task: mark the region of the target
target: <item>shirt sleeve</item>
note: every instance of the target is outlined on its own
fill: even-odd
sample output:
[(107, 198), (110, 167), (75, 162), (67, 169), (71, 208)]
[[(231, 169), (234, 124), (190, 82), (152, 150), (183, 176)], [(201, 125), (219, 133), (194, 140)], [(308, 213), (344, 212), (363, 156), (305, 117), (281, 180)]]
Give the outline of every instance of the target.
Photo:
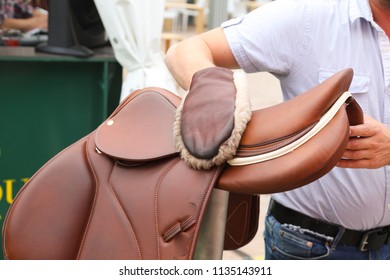
[(307, 46), (309, 40), (310, 18), (310, 1), (296, 0), (278, 0), (271, 3), (267, 4), (239, 18), (233, 19), (223, 23), (222, 27), (230, 47), (237, 61), (242, 69), (249, 73), (253, 72), (266, 71), (279, 75), (287, 75), (297, 62)]

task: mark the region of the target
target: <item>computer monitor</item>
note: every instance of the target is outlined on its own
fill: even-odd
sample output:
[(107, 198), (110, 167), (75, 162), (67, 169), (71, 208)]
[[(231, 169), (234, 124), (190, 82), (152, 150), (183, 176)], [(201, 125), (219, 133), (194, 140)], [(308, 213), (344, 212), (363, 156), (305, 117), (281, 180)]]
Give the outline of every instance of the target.
[(92, 49), (107, 44), (108, 42), (104, 27), (95, 5), (94, 0), (49, 0), (48, 5), (49, 18), (48, 29), (48, 41), (45, 43), (36, 47), (36, 51), (61, 55), (65, 55), (81, 57), (88, 57), (94, 54)]

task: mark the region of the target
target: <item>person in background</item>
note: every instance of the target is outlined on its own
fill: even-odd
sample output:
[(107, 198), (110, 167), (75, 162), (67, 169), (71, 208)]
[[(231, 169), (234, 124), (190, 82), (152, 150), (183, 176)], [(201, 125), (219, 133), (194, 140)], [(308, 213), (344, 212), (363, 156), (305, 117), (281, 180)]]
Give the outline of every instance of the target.
[(35, 9), (30, 0), (0, 0), (0, 29), (4, 31), (12, 29), (20, 30), (22, 32), (26, 32), (37, 28), (43, 30), (47, 30), (48, 26), (48, 14), (40, 9)]
[[(350, 91), (364, 111), (364, 124), (350, 127), (350, 139), (342, 159), (332, 171), (308, 185), (286, 192), (273, 194), (265, 222), (265, 239), (266, 259), (390, 259), (390, 39), (390, 0), (276, 0), (262, 6), (244, 16), (227, 21), (220, 27), (182, 41), (172, 46), (167, 52), (166, 62), (177, 82), (192, 95), (193, 84), (202, 70), (222, 67), (226, 70), (240, 68), (249, 73), (265, 71), (272, 73), (279, 79), (285, 100), (290, 99), (308, 90), (342, 69), (353, 68), (354, 74)], [(207, 92), (207, 88), (202, 88), (203, 97), (218, 94), (218, 79), (214, 79), (214, 91)]]

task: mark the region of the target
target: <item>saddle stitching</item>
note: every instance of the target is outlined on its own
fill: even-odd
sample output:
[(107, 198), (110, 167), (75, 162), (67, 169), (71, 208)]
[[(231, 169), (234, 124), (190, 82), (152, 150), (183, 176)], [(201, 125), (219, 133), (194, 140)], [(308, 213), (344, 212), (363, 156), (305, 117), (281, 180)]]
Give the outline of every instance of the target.
[(163, 238), (165, 242), (167, 242), (173, 238), (178, 234), (181, 232), (185, 232), (187, 230), (195, 223), (196, 223), (196, 218), (192, 215), (182, 222), (177, 223), (164, 234), (163, 233)]
[(160, 234), (159, 232), (158, 213), (158, 206), (157, 208), (158, 202), (158, 195), (160, 187), (161, 184), (164, 178), (173, 167), (174, 166), (179, 162), (182, 160), (180, 158), (176, 158), (164, 171), (160, 177), (156, 186), (155, 195), (154, 206), (155, 204), (155, 224), (156, 228), (157, 248), (157, 259), (159, 260), (161, 259), (160, 244), (159, 238)]
[(112, 178), (114, 171), (115, 168), (118, 164), (118, 162), (116, 162), (113, 167), (109, 178), (109, 187), (115, 201), (116, 201), (116, 205), (120, 210), (124, 217), (129, 227), (135, 241), (137, 248), (138, 255), (140, 260), (142, 259), (142, 255), (137, 237), (131, 222), (117, 196), (112, 186)]
[(88, 230), (90, 227), (91, 222), (94, 212), (96, 204), (98, 191), (99, 185), (99, 181), (95, 171), (91, 162), (91, 160), (89, 154), (87, 150), (88, 146), (88, 139), (85, 143), (84, 147), (84, 151), (87, 159), (88, 165), (93, 175), (95, 182), (95, 193), (92, 205), (90, 214), (88, 218), (87, 224), (85, 228), (81, 242), (79, 248), (76, 259), (79, 260), (80, 258), (81, 252), (85, 242)]
[[(242, 201), (227, 218), (227, 222), (232, 216), (236, 215), (234, 214), (240, 210), (238, 209), (242, 209), (242, 207), (245, 207), (245, 211), (246, 215), (244, 216), (247, 216), (249, 211), (249, 206), (247, 201)], [(241, 240), (239, 241), (231, 235), (229, 231), (226, 231), (226, 234), (237, 244), (242, 244), (244, 237), (245, 236), (241, 236)], [(245, 223), (244, 223), (243, 227), (246, 228), (248, 223), (248, 219), (245, 219)]]
[[(195, 225), (196, 227), (194, 232), (198, 232), (200, 225), (199, 219), (204, 216), (204, 214), (210, 195), (211, 191), (213, 190), (217, 180), (221, 172), (222, 168), (220, 165), (214, 173), (213, 177), (208, 186), (208, 189), (206, 194), (203, 199), (203, 201), (201, 205), (201, 210), (200, 208), (199, 214), (196, 218), (197, 221)], [(198, 238), (197, 234), (194, 234), (191, 245), (190, 250), (190, 256), (193, 256), (197, 239)]]

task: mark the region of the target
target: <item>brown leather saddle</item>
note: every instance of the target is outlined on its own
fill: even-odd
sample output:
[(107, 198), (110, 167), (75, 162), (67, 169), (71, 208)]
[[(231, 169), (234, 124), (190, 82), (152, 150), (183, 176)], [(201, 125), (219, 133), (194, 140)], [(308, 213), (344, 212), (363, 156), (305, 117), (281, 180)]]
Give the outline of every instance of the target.
[[(256, 233), (258, 218), (258, 194), (282, 191), (298, 187), (318, 178), (328, 172), (340, 158), (348, 141), (349, 125), (362, 123), (362, 112), (353, 97), (342, 95), (348, 90), (353, 74), (349, 68), (337, 74), (315, 88), (292, 100), (268, 108), (255, 111), (243, 136), (236, 158), (225, 165), (205, 170), (195, 170), (186, 165), (174, 147), (172, 129), (176, 109), (182, 99), (168, 91), (160, 88), (146, 88), (135, 92), (122, 102), (107, 120), (94, 131), (59, 153), (34, 174), (17, 195), (7, 214), (3, 228), (3, 247), (5, 259), (192, 259), (197, 245), (201, 223), (213, 188), (230, 191), (224, 244), (224, 249), (236, 249), (248, 243)], [(331, 107), (334, 111), (326, 122), (321, 120)], [(304, 136), (314, 129), (319, 130), (311, 136)], [(282, 147), (287, 147), (284, 152), (275, 155)], [(303, 137), (302, 143), (293, 145)], [(318, 128), (317, 124), (322, 122), (322, 127)]]

